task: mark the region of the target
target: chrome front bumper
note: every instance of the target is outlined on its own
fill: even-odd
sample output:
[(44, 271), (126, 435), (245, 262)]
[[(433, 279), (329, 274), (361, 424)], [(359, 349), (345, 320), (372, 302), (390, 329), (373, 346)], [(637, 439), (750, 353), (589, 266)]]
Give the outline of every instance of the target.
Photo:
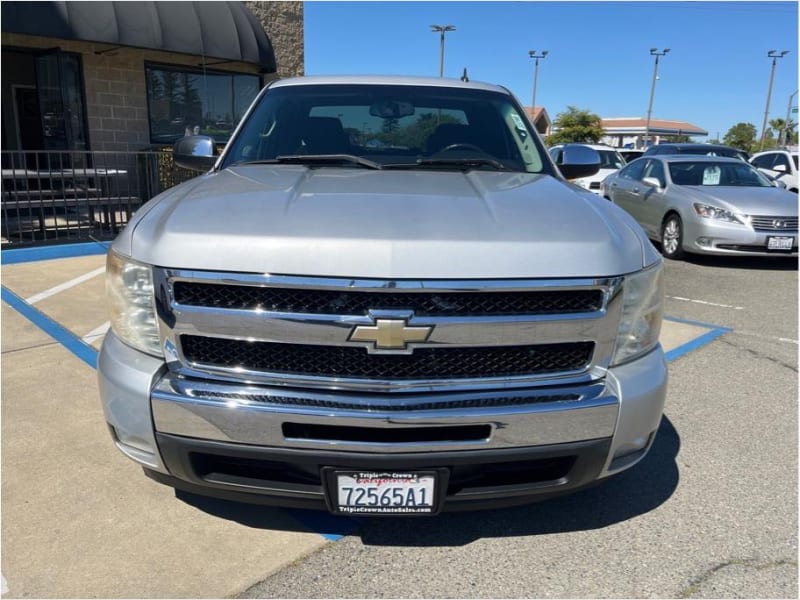
[[(618, 399), (601, 384), (562, 388), (548, 388), (524, 391), (423, 394), (400, 398), (373, 397), (349, 393), (337, 394), (190, 381), (167, 375), (160, 380), (152, 392), (153, 419), (156, 431), (180, 436), (279, 448), (294, 448), (389, 453), (507, 448), (554, 444), (609, 437), (613, 434), (618, 415)], [(398, 429), (406, 430), (392, 439), (389, 433)], [(427, 428), (438, 428), (440, 435), (433, 431), (420, 432)], [(465, 432), (452, 428), (472, 427)]]
[[(345, 451), (378, 456), (470, 450), (500, 451), (602, 439), (610, 440), (608, 455), (598, 477), (603, 477), (632, 466), (646, 454), (662, 416), (668, 372), (661, 347), (634, 362), (607, 370), (605, 378), (593, 383), (526, 389), (416, 394), (403, 398), (335, 393), (184, 379), (167, 371), (163, 362), (127, 347), (110, 332), (106, 337), (99, 358), (100, 391), (105, 413), (118, 449), (151, 471), (169, 474), (156, 441), (158, 435), (263, 448), (274, 453), (302, 451)], [(464, 436), (416, 439), (413, 429), (451, 428), (469, 432)], [(382, 441), (380, 433), (400, 429), (408, 429), (410, 435)], [(431, 405), (444, 400), (456, 408), (436, 408)], [(398, 402), (408, 403), (411, 410), (396, 410)], [(394, 403), (395, 409), (381, 408), (381, 402)]]

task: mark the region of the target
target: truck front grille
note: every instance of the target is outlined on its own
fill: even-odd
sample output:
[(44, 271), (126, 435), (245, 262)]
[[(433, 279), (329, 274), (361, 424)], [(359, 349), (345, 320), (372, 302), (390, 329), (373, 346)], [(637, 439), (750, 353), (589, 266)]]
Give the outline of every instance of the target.
[(595, 312), (601, 308), (604, 296), (600, 290), (459, 292), (415, 292), (300, 289), (177, 281), (174, 285), (175, 302), (182, 305), (241, 310), (258, 310), (288, 313), (342, 315), (366, 315), (371, 310), (408, 310), (419, 316), (470, 316), (567, 314)]
[[(160, 333), (170, 370), (184, 377), (300, 389), (324, 389), (339, 392), (358, 392), (360, 404), (366, 393), (411, 395), (420, 392), (452, 392), (520, 389), (531, 386), (580, 384), (601, 379), (612, 358), (622, 307), (624, 276), (594, 278), (462, 280), (388, 280), (180, 270), (156, 267), (154, 274)], [(400, 407), (406, 401), (393, 400)]]
[(592, 357), (595, 343), (587, 342), (517, 346), (498, 346), (442, 348), (418, 348), (413, 354), (397, 355), (369, 354), (365, 348), (346, 346), (332, 346), (263, 342), (184, 335), (180, 339), (184, 358), (198, 366), (320, 377), (351, 378), (377, 378), (385, 380), (423, 380), (517, 376), (577, 371), (585, 369)]

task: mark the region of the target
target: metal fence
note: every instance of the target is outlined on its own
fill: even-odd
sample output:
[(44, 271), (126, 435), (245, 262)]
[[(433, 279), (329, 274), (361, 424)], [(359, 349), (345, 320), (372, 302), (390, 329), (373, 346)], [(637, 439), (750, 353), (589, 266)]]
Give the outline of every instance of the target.
[(54, 242), (72, 242), (113, 239), (138, 208), (157, 194), (198, 174), (175, 166), (171, 151), (115, 152), (71, 151), (2, 151), (2, 222), (0, 229), (3, 247), (18, 246)]

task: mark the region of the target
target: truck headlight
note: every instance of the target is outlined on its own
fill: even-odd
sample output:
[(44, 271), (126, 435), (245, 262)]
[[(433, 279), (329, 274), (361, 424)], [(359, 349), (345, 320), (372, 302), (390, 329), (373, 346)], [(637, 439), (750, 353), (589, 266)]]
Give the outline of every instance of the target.
[(152, 270), (150, 266), (120, 256), (111, 250), (107, 255), (106, 276), (106, 287), (111, 313), (111, 328), (120, 340), (138, 350), (156, 356), (164, 356), (161, 349), (155, 309)]
[(658, 344), (663, 314), (664, 287), (663, 280), (663, 262), (659, 261), (656, 265), (634, 274), (626, 276), (624, 281), (622, 314), (618, 332), (612, 364), (617, 365), (634, 359), (648, 352)]

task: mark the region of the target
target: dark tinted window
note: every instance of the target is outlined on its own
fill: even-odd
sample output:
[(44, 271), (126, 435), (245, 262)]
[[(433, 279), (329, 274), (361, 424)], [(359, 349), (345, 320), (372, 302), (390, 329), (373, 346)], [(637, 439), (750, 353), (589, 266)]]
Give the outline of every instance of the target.
[(664, 187), (666, 183), (663, 163), (659, 160), (649, 160), (647, 165), (643, 173), (642, 177), (653, 177), (658, 179), (660, 186)]
[(752, 159), (752, 164), (759, 168), (770, 169), (774, 163), (774, 154), (766, 154)]
[(626, 179), (635, 180), (640, 180), (642, 177), (643, 169), (648, 161), (644, 159), (638, 159), (625, 167), (619, 172), (619, 176)]
[(255, 75), (212, 73), (168, 67), (146, 66), (146, 78), (149, 115), (150, 138), (152, 143), (170, 144), (185, 135), (197, 133), (214, 137), (216, 141), (226, 141), (258, 93), (260, 85), (259, 77)]
[[(273, 161), (290, 155), (296, 163), (305, 155), (350, 155), (397, 168), (459, 168), (454, 162), (480, 159), (493, 160), (510, 170), (528, 172), (547, 172), (550, 163), (544, 157), (545, 150), (529, 125), (526, 117), (508, 94), (471, 88), (417, 85), (353, 84), (307, 84), (275, 87), (266, 92), (228, 149), (223, 166), (254, 161)], [(478, 168), (498, 168), (485, 163), (476, 163)]]

